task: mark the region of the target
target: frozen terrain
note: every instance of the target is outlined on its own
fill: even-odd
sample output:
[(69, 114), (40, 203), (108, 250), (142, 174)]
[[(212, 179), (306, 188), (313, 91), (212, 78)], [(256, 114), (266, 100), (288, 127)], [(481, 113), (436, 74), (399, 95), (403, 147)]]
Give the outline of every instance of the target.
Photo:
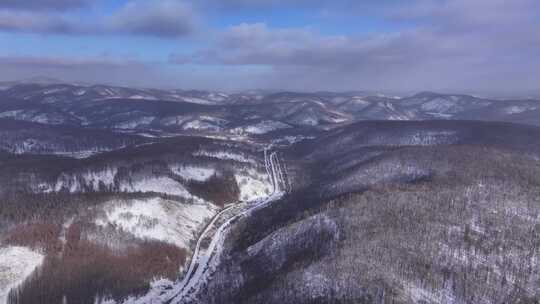
[(263, 121), (256, 124), (236, 128), (232, 130), (233, 133), (238, 134), (246, 134), (244, 133), (251, 134), (265, 134), (277, 130), (291, 128), (291, 126), (287, 124), (281, 122), (275, 121)]
[(171, 167), (171, 170), (176, 174), (186, 179), (191, 180), (202, 182), (206, 181), (210, 178), (215, 174), (216, 174), (216, 170), (212, 168), (200, 167), (193, 166), (189, 165), (176, 165)]
[(267, 176), (256, 171), (252, 169), (250, 170), (244, 170), (234, 175), (240, 190), (240, 201), (250, 201), (268, 196), (272, 190), (272, 186)]
[(211, 151), (199, 150), (192, 154), (195, 156), (201, 156), (225, 160), (230, 160), (239, 162), (255, 164), (256, 162), (255, 160), (244, 155), (237, 153), (221, 150), (215, 151)]
[(210, 203), (204, 204), (185, 204), (170, 200), (159, 198), (153, 198), (149, 199), (141, 199), (122, 201), (113, 201), (103, 206), (104, 216), (98, 217), (95, 222), (98, 226), (104, 227), (111, 225), (116, 228), (131, 234), (140, 239), (147, 239), (163, 241), (177, 246), (181, 248), (189, 249), (189, 244), (195, 237), (195, 233), (201, 229), (208, 219), (214, 216), (217, 212), (217, 208)]
[(42, 262), (44, 257), (41, 253), (36, 252), (24, 247), (8, 246), (10, 247), (0, 247), (0, 304), (7, 303), (8, 295), (11, 288), (15, 287), (24, 281), (24, 279), (30, 275)]
[[(216, 227), (216, 224), (222, 215), (226, 215), (233, 206), (224, 209), (214, 217), (203, 233), (200, 235), (188, 269), (182, 280), (174, 283), (166, 280), (157, 281), (153, 285), (150, 291), (144, 296), (140, 298), (131, 298), (125, 301), (124, 304), (165, 303), (183, 303), (190, 302), (192, 298), (208, 280), (213, 268), (221, 257), (221, 252), (225, 235), (232, 224), (238, 219), (242, 217), (248, 216), (255, 210), (263, 207), (280, 198), (286, 190), (281, 186), (287, 184), (284, 178), (283, 166), (279, 164), (279, 160), (276, 152), (268, 153), (265, 149), (265, 160), (266, 170), (273, 185), (273, 192), (264, 198), (255, 199), (248, 203), (250, 206), (240, 213), (229, 218), (223, 223)], [(208, 238), (212, 238), (207, 248), (202, 248), (203, 241)]]

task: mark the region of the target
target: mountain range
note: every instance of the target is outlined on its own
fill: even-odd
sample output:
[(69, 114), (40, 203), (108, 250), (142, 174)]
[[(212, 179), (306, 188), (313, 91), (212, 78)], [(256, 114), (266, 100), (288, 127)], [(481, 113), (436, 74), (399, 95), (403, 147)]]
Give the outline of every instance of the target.
[(467, 95), (424, 92), (409, 96), (388, 96), (366, 92), (318, 92), (312, 93), (255, 91), (234, 93), (185, 90), (138, 89), (103, 85), (70, 84), (51, 79), (35, 79), (27, 81), (2, 83), (0, 94), (0, 303), (18, 304), (53, 303), (109, 304), (180, 303), (538, 303), (540, 299), (540, 224), (540, 101), (491, 99)]

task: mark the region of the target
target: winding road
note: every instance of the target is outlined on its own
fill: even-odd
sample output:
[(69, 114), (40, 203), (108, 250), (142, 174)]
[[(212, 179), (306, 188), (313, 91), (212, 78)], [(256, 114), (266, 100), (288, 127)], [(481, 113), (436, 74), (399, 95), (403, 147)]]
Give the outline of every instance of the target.
[(208, 272), (210, 264), (216, 255), (216, 247), (221, 244), (225, 230), (235, 221), (255, 210), (264, 206), (270, 202), (275, 200), (283, 195), (282, 189), (286, 183), (283, 177), (284, 175), (276, 152), (269, 152), (266, 148), (264, 151), (266, 170), (271, 180), (273, 188), (273, 192), (267, 199), (252, 202), (250, 207), (246, 210), (234, 216), (223, 223), (216, 231), (208, 248), (202, 254), (201, 247), (202, 242), (212, 230), (213, 224), (225, 213), (229, 210), (232, 206), (222, 211), (216, 216), (199, 237), (190, 265), (183, 280), (179, 285), (178, 293), (171, 298), (171, 300), (164, 302), (173, 304), (182, 302), (187, 297), (195, 292), (205, 278), (205, 276)]
[[(286, 179), (286, 173), (283, 172), (283, 167), (280, 163), (277, 152), (271, 152), (270, 149), (265, 149), (264, 154), (266, 171), (272, 184), (272, 193), (266, 198), (253, 201), (246, 203), (247, 207), (244, 211), (229, 218), (216, 229), (215, 225), (227, 212), (239, 204), (236, 204), (224, 209), (217, 214), (206, 227), (199, 237), (196, 244), (189, 267), (183, 279), (178, 283), (174, 284), (173, 288), (162, 292), (158, 295), (148, 295), (128, 303), (138, 304), (149, 303), (157, 303), (176, 304), (188, 302), (206, 280), (209, 274), (211, 267), (219, 255), (226, 231), (235, 221), (264, 206), (282, 197), (289, 189), (290, 185)], [(211, 241), (209, 245), (205, 250), (203, 247), (203, 243), (205, 239), (210, 239), (211, 236)]]

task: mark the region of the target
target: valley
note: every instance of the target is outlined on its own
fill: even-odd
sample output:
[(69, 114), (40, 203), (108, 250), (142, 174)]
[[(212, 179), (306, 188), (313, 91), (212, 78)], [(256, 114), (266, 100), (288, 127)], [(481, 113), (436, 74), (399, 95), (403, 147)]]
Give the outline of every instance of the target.
[(218, 92), (140, 89), (106, 86), (12, 83), (0, 92), (0, 302), (11, 304), (58, 303), (104, 304), (185, 303), (480, 303), (533, 303), (538, 297), (538, 252), (540, 121), (536, 113), (540, 100), (504, 100), (426, 92), (400, 98), (367, 93)]

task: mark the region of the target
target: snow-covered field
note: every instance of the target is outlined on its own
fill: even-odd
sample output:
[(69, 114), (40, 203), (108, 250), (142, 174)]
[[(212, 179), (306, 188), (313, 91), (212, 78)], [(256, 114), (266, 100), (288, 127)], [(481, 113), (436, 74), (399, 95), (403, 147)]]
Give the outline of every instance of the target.
[[(192, 199), (196, 202), (201, 203), (205, 202), (199, 198), (194, 196), (179, 182), (165, 176), (157, 176), (151, 175), (145, 178), (139, 177), (134, 177), (117, 181), (117, 176), (118, 170), (112, 166), (101, 170), (89, 170), (85, 172), (70, 174), (65, 173), (60, 175), (55, 183), (40, 183), (34, 191), (46, 193), (65, 191), (72, 193), (82, 193), (90, 191), (101, 191), (100, 187), (105, 187), (107, 190), (117, 186), (119, 191), (131, 193), (140, 192), (152, 192), (178, 196), (188, 199)], [(187, 179), (197, 179), (202, 180), (214, 173), (209, 169), (190, 167), (177, 167), (182, 176), (185, 175)]]
[(134, 129), (139, 127), (140, 126), (144, 126), (149, 125), (151, 122), (157, 118), (153, 116), (142, 116), (144, 117), (140, 117), (133, 119), (124, 121), (115, 125), (116, 128), (121, 129)]
[(79, 192), (84, 192), (85, 189), (96, 191), (100, 190), (100, 185), (110, 187), (114, 184), (114, 180), (117, 173), (117, 169), (112, 167), (101, 170), (89, 170), (85, 172), (77, 174), (72, 174), (64, 173), (59, 176), (55, 183), (51, 185), (44, 183), (38, 186), (38, 192), (46, 192), (46, 193), (62, 191), (64, 189), (72, 193)]
[(244, 155), (232, 152), (226, 151), (212, 151), (200, 150), (193, 153), (193, 156), (201, 156), (220, 159), (225, 160), (231, 160), (239, 162), (256, 164), (255, 163), (257, 162), (253, 159), (249, 158)]
[[(60, 156), (69, 157), (79, 159), (85, 159), (95, 155), (98, 154), (106, 152), (112, 151), (112, 149), (105, 149), (101, 150), (89, 150), (85, 151), (69, 152), (61, 152), (63, 151), (51, 153)], [(124, 147), (119, 147), (122, 148)]]
[(200, 98), (192, 97), (182, 96), (176, 95), (184, 101), (187, 102), (196, 104), (207, 105), (212, 105), (217, 104), (213, 101)]
[(196, 238), (196, 233), (202, 228), (209, 218), (213, 217), (218, 211), (217, 207), (211, 204), (183, 204), (175, 201), (158, 198), (153, 198), (149, 199), (138, 199), (126, 201), (112, 201), (104, 206), (104, 214), (95, 220), (96, 225), (103, 227), (110, 225), (129, 233), (140, 239), (146, 239), (163, 241), (177, 246), (181, 248), (189, 248), (189, 242)]
[(193, 116), (177, 115), (175, 116), (166, 117), (162, 119), (161, 118), (160, 124), (166, 126), (179, 126), (183, 124), (187, 121), (193, 118), (191, 117)]
[(54, 125), (66, 123), (64, 117), (54, 113), (42, 113), (37, 110), (14, 110), (12, 111), (8, 111), (0, 113), (0, 118), (10, 118), (18, 120), (33, 122), (45, 124), (50, 124)]
[(182, 129), (187, 130), (191, 130), (212, 131), (217, 132), (223, 130), (223, 128), (229, 121), (216, 117), (202, 115), (186, 122), (182, 125)]
[(178, 196), (186, 198), (192, 198), (197, 201), (202, 202), (196, 197), (192, 196), (186, 188), (180, 183), (168, 177), (160, 177), (152, 177), (135, 181), (122, 183), (119, 190), (126, 192), (152, 192), (161, 193)]
[(399, 144), (405, 145), (426, 146), (444, 144), (449, 144), (455, 142), (457, 139), (457, 132), (449, 130), (451, 131), (420, 131), (403, 138), (403, 142)]
[(232, 133), (237, 134), (254, 134), (258, 135), (261, 134), (265, 134), (273, 131), (282, 129), (291, 128), (291, 126), (287, 124), (281, 122), (275, 121), (263, 121), (256, 124), (236, 128), (231, 130)]
[(0, 304), (7, 303), (7, 298), (10, 290), (24, 281), (42, 262), (44, 257), (41, 253), (35, 252), (27, 248), (11, 246), (9, 247), (0, 248)]
[[(15, 154), (49, 154), (80, 159), (87, 158), (97, 154), (114, 150), (111, 148), (104, 148), (98, 147), (85, 150), (65, 151), (68, 150), (60, 146), (56, 146), (52, 145), (48, 142), (33, 138), (29, 138), (21, 141), (7, 142), (0, 143), (0, 149)], [(126, 146), (122, 146), (117, 148), (118, 149), (124, 148)]]
[(240, 191), (240, 201), (250, 201), (266, 197), (272, 192), (272, 186), (270, 180), (266, 174), (262, 174), (254, 170), (247, 170), (249, 171), (242, 172), (235, 174), (235, 178), (239, 187)]
[(538, 107), (530, 106), (523, 106), (516, 105), (507, 107), (503, 110), (506, 114), (511, 114), (509, 115), (515, 114), (519, 114), (527, 111), (536, 110), (537, 108)]
[[(146, 295), (139, 298), (134, 297), (130, 298), (122, 303), (127, 304), (160, 303), (180, 303), (193, 291), (197, 292), (202, 282), (208, 279), (210, 270), (216, 266), (216, 260), (220, 259), (225, 234), (230, 225), (237, 219), (243, 216), (247, 216), (252, 212), (280, 198), (286, 189), (281, 189), (279, 185), (286, 185), (287, 183), (284, 179), (283, 167), (279, 164), (279, 160), (276, 153), (268, 153), (265, 149), (265, 158), (266, 172), (270, 175), (265, 178), (268, 180), (275, 180), (276, 184), (267, 195), (251, 201), (251, 207), (228, 219), (223, 223), (214, 231), (213, 226), (221, 215), (227, 212), (230, 207), (225, 209), (218, 213), (199, 237), (191, 262), (183, 280), (178, 282), (173, 282), (165, 280), (157, 281)], [(209, 245), (205, 250), (201, 250), (202, 240), (206, 238), (210, 233), (214, 233)], [(247, 176), (255, 172), (246, 172)]]
[(435, 98), (423, 104), (422, 103), (421, 109), (425, 111), (441, 113), (449, 113), (447, 112), (454, 113), (459, 111), (463, 109), (458, 105), (457, 105), (455, 101), (446, 99), (447, 98)]
[(206, 181), (216, 173), (215, 169), (211, 168), (198, 167), (187, 165), (177, 165), (170, 168), (176, 174), (188, 180), (193, 180), (202, 182)]
[[(46, 193), (66, 191), (72, 193), (83, 193), (91, 191), (111, 190), (115, 189), (122, 192), (132, 193), (141, 192), (152, 192), (178, 196), (202, 204), (207, 203), (202, 199), (193, 195), (186, 189), (182, 183), (168, 176), (157, 175), (139, 176), (131, 176), (127, 178), (118, 178), (118, 168), (112, 167), (107, 167), (102, 169), (85, 171), (74, 173), (63, 173), (53, 182), (46, 182), (36, 183), (35, 192), (40, 193)], [(234, 175), (240, 190), (240, 200), (247, 201), (267, 196), (271, 191), (272, 186), (266, 175), (254, 169), (254, 168), (238, 170)], [(169, 165), (171, 172), (185, 180), (204, 182), (211, 178), (214, 174), (218, 173), (214, 167), (179, 163)], [(247, 163), (255, 163), (255, 160), (241, 154), (222, 151), (197, 151), (195, 155)]]

